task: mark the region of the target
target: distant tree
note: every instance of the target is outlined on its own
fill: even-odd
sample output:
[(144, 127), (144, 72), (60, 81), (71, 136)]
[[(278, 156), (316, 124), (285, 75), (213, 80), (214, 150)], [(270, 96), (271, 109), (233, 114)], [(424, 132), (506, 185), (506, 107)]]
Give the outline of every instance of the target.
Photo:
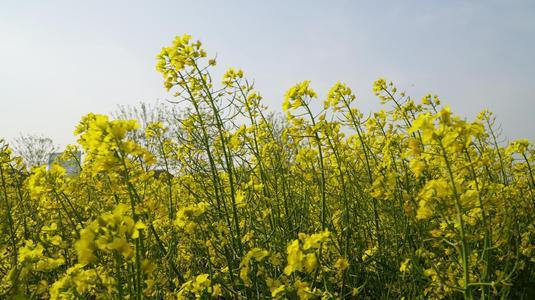
[[(164, 158), (162, 144), (151, 142), (147, 139), (145, 134), (147, 127), (154, 123), (161, 123), (166, 129), (162, 136), (162, 140), (176, 140), (181, 136), (180, 121), (183, 117), (183, 108), (172, 103), (158, 101), (154, 103), (146, 103), (142, 102), (136, 105), (119, 105), (117, 110), (110, 114), (115, 118), (125, 120), (136, 120), (140, 126), (139, 130), (133, 131), (129, 133), (129, 137), (135, 140), (136, 142), (150, 150), (156, 157), (158, 161), (157, 168), (164, 169), (165, 159), (171, 159), (168, 157)], [(167, 172), (171, 171), (166, 169)]]
[(13, 140), (12, 146), (14, 153), (22, 158), (26, 164), (29, 169), (36, 166), (40, 166), (48, 163), (49, 155), (54, 152), (58, 149), (51, 138), (42, 135), (22, 134), (18, 137)]
[(166, 103), (158, 102), (154, 103), (155, 104), (142, 102), (137, 105), (119, 105), (116, 111), (112, 112), (111, 114), (114, 118), (126, 120), (132, 119), (137, 121), (140, 127), (140, 130), (130, 133), (132, 138), (133, 138), (142, 145), (147, 146), (147, 143), (145, 139), (145, 130), (150, 123), (157, 122), (161, 122), (169, 127), (168, 120), (174, 112), (170, 106)]

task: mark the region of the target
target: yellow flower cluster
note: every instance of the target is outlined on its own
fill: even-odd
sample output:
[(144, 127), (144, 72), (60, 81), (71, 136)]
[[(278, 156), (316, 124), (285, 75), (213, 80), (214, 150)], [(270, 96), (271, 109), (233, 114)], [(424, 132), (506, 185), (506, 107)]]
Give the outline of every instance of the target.
[(122, 255), (124, 259), (129, 260), (133, 258), (133, 248), (129, 241), (130, 240), (139, 238), (140, 231), (147, 227), (140, 221), (136, 222), (128, 215), (129, 207), (125, 204), (119, 204), (112, 212), (101, 215), (98, 219), (92, 222), (80, 231), (80, 238), (74, 245), (78, 255), (78, 262), (85, 264), (89, 264), (95, 261), (97, 258), (98, 251), (112, 253), (116, 253)]

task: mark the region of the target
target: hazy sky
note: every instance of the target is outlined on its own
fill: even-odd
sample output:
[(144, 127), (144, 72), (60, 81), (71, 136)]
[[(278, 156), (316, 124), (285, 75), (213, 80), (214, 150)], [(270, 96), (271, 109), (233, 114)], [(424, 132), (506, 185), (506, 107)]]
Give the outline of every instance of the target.
[(495, 112), (504, 129), (504, 134), (511, 138), (535, 138), (535, 1), (234, 1), (18, 1), (0, 0), (0, 137), (11, 139), (21, 133), (41, 133), (62, 144), (74, 141), (72, 131), (82, 115), (88, 112), (109, 113), (119, 104), (135, 104), (141, 101), (150, 102), (171, 97), (163, 89), (161, 77), (155, 70), (155, 55), (177, 35), (188, 33), (202, 40), (209, 53), (218, 55), (218, 75), (229, 66), (242, 67), (249, 77), (255, 79), (257, 87), (273, 109), (280, 110), (283, 93), (295, 83), (309, 78), (322, 97), (332, 84), (339, 80), (348, 83), (357, 92), (359, 107), (365, 111), (378, 108), (378, 101), (371, 93), (372, 81), (381, 76), (394, 81), (416, 99), (429, 92), (437, 94), (457, 113), (472, 118), (485, 107)]

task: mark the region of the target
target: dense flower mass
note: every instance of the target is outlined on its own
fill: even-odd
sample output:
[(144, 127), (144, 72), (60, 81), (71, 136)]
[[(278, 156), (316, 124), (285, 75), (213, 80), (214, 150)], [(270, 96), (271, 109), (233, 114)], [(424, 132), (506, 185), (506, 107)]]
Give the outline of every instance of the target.
[[(130, 120), (94, 114), (85, 115), (75, 129), (79, 143), (68, 147), (61, 158), (76, 162), (81, 172), (69, 173), (59, 164), (37, 167), (28, 172), (23, 161), (12, 152), (6, 143), (0, 142), (0, 240), (0, 298), (101, 299), (254, 299), (425, 298), (535, 298), (535, 148), (527, 139), (500, 144), (492, 113), (484, 111), (472, 122), (457, 116), (435, 96), (427, 95), (416, 102), (383, 78), (372, 85), (384, 109), (367, 116), (355, 106), (356, 96), (350, 88), (341, 82), (335, 84), (321, 103), (310, 81), (304, 81), (289, 89), (282, 104), (285, 115), (279, 118), (269, 112), (243, 70), (229, 69), (219, 85), (210, 74), (216, 59), (209, 59), (201, 43), (186, 35), (178, 37), (158, 55), (157, 70), (163, 75), (165, 88), (174, 92), (178, 102), (185, 106), (179, 115), (166, 110), (158, 120)], [(83, 161), (75, 155), (83, 150)]]

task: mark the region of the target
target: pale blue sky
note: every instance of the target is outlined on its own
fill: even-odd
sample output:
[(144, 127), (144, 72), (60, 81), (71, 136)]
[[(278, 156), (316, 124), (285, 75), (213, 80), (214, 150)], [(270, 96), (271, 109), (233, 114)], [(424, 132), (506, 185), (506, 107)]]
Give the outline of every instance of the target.
[(309, 78), (322, 96), (337, 79), (348, 83), (359, 96), (359, 107), (366, 111), (377, 108), (377, 101), (371, 94), (372, 81), (382, 76), (394, 81), (416, 99), (429, 92), (438, 94), (456, 112), (470, 118), (486, 107), (495, 112), (507, 137), (535, 139), (535, 1), (230, 1), (20, 1), (0, 0), (0, 137), (13, 138), (21, 132), (45, 134), (60, 144), (73, 142), (72, 131), (82, 115), (88, 112), (109, 113), (119, 104), (135, 104), (141, 101), (151, 102), (169, 97), (162, 86), (161, 76), (154, 69), (155, 55), (177, 35), (187, 32), (202, 40), (209, 53), (218, 53), (218, 75), (229, 66), (241, 67), (253, 79), (270, 107), (280, 111), (283, 92), (295, 83)]

